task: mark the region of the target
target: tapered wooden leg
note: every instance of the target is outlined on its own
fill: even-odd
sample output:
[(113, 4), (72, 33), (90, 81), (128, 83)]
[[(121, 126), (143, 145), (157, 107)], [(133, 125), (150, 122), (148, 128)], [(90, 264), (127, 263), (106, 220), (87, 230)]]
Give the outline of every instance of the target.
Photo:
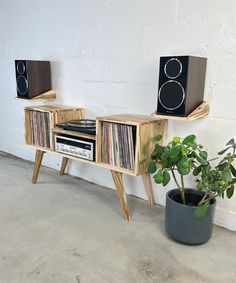
[(116, 188), (117, 193), (119, 198), (120, 204), (124, 214), (125, 219), (129, 221), (130, 219), (130, 214), (127, 199), (126, 194), (124, 190), (123, 183), (122, 173), (121, 173), (111, 170), (112, 175)]
[(143, 182), (145, 187), (147, 196), (149, 203), (150, 206), (153, 206), (154, 204), (154, 199), (152, 187), (150, 178), (150, 174), (149, 173), (145, 173), (141, 175), (142, 177)]
[(69, 159), (65, 157), (63, 157), (62, 163), (60, 171), (60, 175), (64, 175), (65, 173), (65, 172)]
[(32, 183), (35, 184), (36, 184), (40, 168), (42, 162), (43, 156), (45, 152), (41, 150), (36, 150), (35, 159), (33, 174), (32, 179)]

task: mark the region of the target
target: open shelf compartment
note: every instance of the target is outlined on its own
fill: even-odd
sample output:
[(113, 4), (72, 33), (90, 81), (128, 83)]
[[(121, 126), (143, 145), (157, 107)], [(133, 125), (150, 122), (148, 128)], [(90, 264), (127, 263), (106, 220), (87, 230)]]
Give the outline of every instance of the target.
[(83, 108), (78, 108), (59, 106), (43, 106), (34, 106), (36, 107), (31, 106), (25, 107), (25, 136), (26, 144), (34, 146), (37, 148), (54, 150), (53, 132), (52, 132), (55, 127), (56, 123), (63, 123), (71, 120), (78, 119), (83, 119)]
[[(144, 173), (147, 171), (145, 163), (141, 163), (141, 160), (145, 159), (144, 146), (148, 141), (152, 137), (156, 135), (160, 134), (164, 135), (165, 129), (166, 121), (159, 121), (149, 116), (134, 115), (124, 114), (120, 114), (122, 115), (117, 115), (101, 117), (97, 117), (97, 147), (96, 156), (97, 164), (102, 167), (119, 172), (128, 174), (133, 175), (139, 175)], [(104, 145), (103, 124), (104, 122), (114, 124), (118, 124), (135, 127), (135, 134), (134, 141), (135, 139), (134, 148), (134, 165), (131, 169), (106, 162), (103, 161), (102, 154), (103, 149), (102, 146)], [(118, 144), (118, 146), (120, 149), (123, 145)], [(119, 142), (123, 140), (120, 138)]]

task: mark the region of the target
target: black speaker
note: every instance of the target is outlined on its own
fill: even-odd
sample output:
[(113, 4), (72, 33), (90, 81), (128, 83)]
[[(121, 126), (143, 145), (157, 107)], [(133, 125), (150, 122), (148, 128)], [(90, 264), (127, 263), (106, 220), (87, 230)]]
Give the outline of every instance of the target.
[(17, 96), (21, 98), (29, 99), (41, 94), (47, 91), (51, 90), (51, 75), (50, 62), (48, 61), (21, 60), (20, 60), (15, 60), (16, 83), (17, 89)]
[(178, 116), (187, 116), (202, 103), (204, 95), (204, 91), (206, 70), (207, 59), (206, 58), (191, 56), (170, 56), (166, 57), (160, 57), (159, 80), (158, 92), (157, 107), (157, 114), (171, 115)]

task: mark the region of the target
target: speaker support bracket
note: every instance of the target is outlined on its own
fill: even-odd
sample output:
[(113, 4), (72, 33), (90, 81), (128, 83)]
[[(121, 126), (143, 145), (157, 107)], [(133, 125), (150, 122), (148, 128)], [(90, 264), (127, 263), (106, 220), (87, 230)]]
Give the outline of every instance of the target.
[(208, 101), (204, 101), (190, 114), (188, 116), (184, 117), (169, 115), (164, 115), (156, 113), (158, 112), (154, 112), (150, 115), (152, 115), (152, 117), (159, 119), (170, 120), (187, 121), (191, 121), (205, 117), (209, 115), (210, 107), (209, 103)]
[(54, 90), (50, 90), (35, 97), (30, 99), (24, 98), (15, 97), (15, 99), (25, 101), (27, 100), (32, 102), (47, 101), (55, 100), (56, 98), (56, 91)]

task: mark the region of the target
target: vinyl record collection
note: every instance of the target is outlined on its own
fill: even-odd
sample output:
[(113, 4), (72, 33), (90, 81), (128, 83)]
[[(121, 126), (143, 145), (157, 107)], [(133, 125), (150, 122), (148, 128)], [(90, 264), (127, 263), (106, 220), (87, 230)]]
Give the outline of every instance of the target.
[(136, 127), (128, 125), (112, 123), (108, 122), (102, 122), (102, 142), (101, 159), (103, 163), (112, 164), (110, 165), (122, 167), (128, 169), (133, 170), (135, 165), (135, 151), (136, 131)]
[(32, 144), (38, 146), (50, 148), (50, 132), (49, 117), (49, 113), (45, 112), (33, 111), (29, 111), (30, 119), (31, 139)]

